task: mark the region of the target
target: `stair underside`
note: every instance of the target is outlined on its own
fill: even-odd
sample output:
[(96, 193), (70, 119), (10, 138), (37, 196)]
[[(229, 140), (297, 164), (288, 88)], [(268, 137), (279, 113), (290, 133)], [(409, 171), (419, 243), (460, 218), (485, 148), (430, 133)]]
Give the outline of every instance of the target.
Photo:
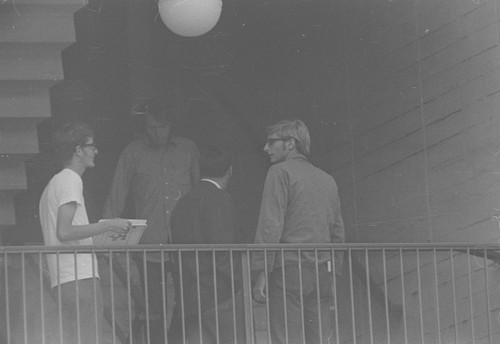
[(0, 216), (1, 220), (0, 222), (0, 226), (11, 226), (16, 224), (14, 204), (13, 197), (13, 193), (6, 191), (0, 191)]
[(20, 119), (30, 118), (43, 120), (50, 117), (50, 106), (49, 91), (50, 87), (54, 85), (54, 80), (5, 80), (0, 80), (0, 120), (11, 118)]
[(74, 42), (75, 36), (73, 18), (74, 13), (83, 6), (81, 1), (79, 5), (75, 4), (41, 4), (42, 0), (35, 4), (18, 4), (18, 0), (14, 0), (16, 4), (15, 6), (10, 3), (3, 3), (0, 9), (0, 29), (1, 33), (0, 38), (0, 43), (11, 42), (32, 42), (36, 43), (47, 42), (63, 42), (70, 43)]
[(37, 131), (37, 125), (45, 119), (50, 118), (51, 112), (49, 89), (58, 81), (64, 79), (61, 52), (75, 42), (74, 13), (86, 5), (87, 0), (7, 0), (0, 3), (0, 67), (0, 129), (0, 226), (16, 225), (16, 219), (13, 195), (27, 189), (25, 160), (39, 153), (39, 145)]

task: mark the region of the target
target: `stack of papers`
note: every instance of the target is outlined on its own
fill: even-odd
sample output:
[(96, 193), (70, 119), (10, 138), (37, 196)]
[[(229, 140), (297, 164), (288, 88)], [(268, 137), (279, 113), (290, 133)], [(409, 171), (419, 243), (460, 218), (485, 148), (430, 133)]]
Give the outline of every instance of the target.
[[(111, 231), (106, 232), (93, 237), (93, 241), (94, 245), (115, 246), (124, 246), (137, 245), (143, 233), (147, 226), (147, 220), (137, 219), (128, 219), (131, 223), (133, 227), (128, 233), (123, 233), (121, 234)], [(105, 219), (98, 221), (100, 222), (105, 221)]]

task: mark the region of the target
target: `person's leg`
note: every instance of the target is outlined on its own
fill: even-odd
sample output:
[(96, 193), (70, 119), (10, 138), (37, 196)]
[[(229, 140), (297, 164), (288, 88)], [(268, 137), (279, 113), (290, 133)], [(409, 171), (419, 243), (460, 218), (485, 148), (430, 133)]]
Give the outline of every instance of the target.
[(172, 344), (177, 343), (182, 343), (184, 330), (183, 331), (182, 317), (183, 311), (181, 307), (180, 288), (180, 275), (178, 269), (176, 269), (172, 271), (172, 275), (175, 291), (175, 304), (173, 310), (170, 326), (168, 330), (168, 342)]
[(235, 343), (244, 344), (246, 340), (245, 335), (245, 325), (243, 299), (242, 293), (237, 293), (234, 297), (228, 289), (227, 291), (227, 295), (231, 295), (230, 299), (225, 299), (214, 308), (204, 311), (202, 315), (203, 333), (203, 343), (233, 344)]
[[(206, 344), (213, 344), (217, 343), (216, 337), (211, 332), (215, 326), (208, 323), (215, 322), (215, 318), (203, 319), (203, 314), (201, 321), (201, 328), (200, 323), (199, 315), (195, 314), (186, 320), (186, 343), (191, 344), (197, 344), (201, 343)], [(205, 328), (207, 324), (210, 328)], [(233, 341), (231, 344), (235, 342)], [(223, 344), (222, 342), (219, 343)]]
[[(269, 283), (270, 329), (271, 327), (271, 338), (273, 344), (283, 344), (304, 343), (304, 325), (302, 321), (301, 296), (300, 298), (301, 290), (299, 280), (299, 270), (297, 266), (292, 265), (284, 267), (285, 279), (283, 284), (283, 268), (276, 269), (272, 272)], [(284, 288), (286, 291), (286, 303), (284, 303)]]
[(180, 278), (181, 276), (178, 268), (172, 268), (172, 275), (174, 280), (175, 292), (175, 305), (168, 334), (169, 343), (185, 343), (188, 339), (188, 334), (199, 327), (197, 325), (193, 327), (193, 320), (198, 324), (198, 309), (202, 306), (198, 304), (198, 281), (195, 270), (189, 263), (187, 258), (183, 261), (182, 278), (182, 289), (181, 287)]
[[(304, 310), (306, 337), (306, 343), (317, 344), (328, 344), (333, 343), (332, 310), (332, 280), (331, 273), (327, 271), (326, 265), (324, 264), (319, 267), (318, 272), (319, 278), (317, 279), (315, 267), (302, 270), (304, 284), (307, 280), (313, 282), (311, 288), (308, 288), (308, 293), (304, 295)], [(318, 290), (319, 292), (319, 302), (318, 299)], [(319, 279), (319, 284), (316, 283)]]
[(76, 287), (75, 282), (67, 282), (53, 289), (54, 297), (58, 302), (58, 317), (60, 316), (58, 329), (57, 327), (58, 332), (62, 332), (63, 338), (60, 344), (69, 344), (74, 342), (76, 337), (76, 343), (78, 343), (78, 334), (76, 324), (77, 324)]
[[(93, 344), (103, 342), (102, 335), (103, 309), (103, 300), (101, 287), (98, 279), (92, 278), (65, 283), (60, 286), (61, 297), (62, 319), (64, 338), (64, 343), (69, 344)], [(55, 288), (56, 294), (58, 289)]]
[(181, 286), (179, 269), (173, 269), (172, 274), (175, 291), (175, 305), (173, 311), (171, 322), (168, 332), (168, 342), (173, 344), (186, 343), (189, 323), (189, 318), (192, 314), (194, 308), (190, 305), (196, 302), (196, 282), (191, 280), (185, 271), (183, 271), (183, 278), (182, 289)]
[[(167, 306), (167, 292), (166, 288), (167, 276), (167, 272), (162, 270), (162, 264), (159, 262), (150, 262), (146, 261), (146, 266), (144, 266), (144, 261), (140, 258), (135, 260), (136, 262), (139, 273), (144, 294), (144, 311), (148, 310), (148, 312), (143, 329), (147, 330), (149, 324), (149, 339), (151, 344), (157, 344), (155, 343), (165, 344), (165, 333), (167, 330), (166, 318), (164, 316), (164, 311), (166, 314)], [(146, 339), (148, 335), (146, 332)]]

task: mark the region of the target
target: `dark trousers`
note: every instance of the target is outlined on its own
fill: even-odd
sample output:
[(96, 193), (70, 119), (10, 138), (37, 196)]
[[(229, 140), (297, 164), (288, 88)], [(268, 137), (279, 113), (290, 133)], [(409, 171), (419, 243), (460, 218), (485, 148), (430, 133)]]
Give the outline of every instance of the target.
[(56, 300), (58, 300), (60, 291), (63, 333), (64, 344), (94, 344), (103, 342), (101, 328), (103, 321), (103, 297), (99, 279), (95, 278), (89, 278), (87, 279), (79, 280), (65, 283), (53, 289)]
[[(173, 272), (176, 291), (176, 303), (169, 333), (169, 344), (187, 343), (192, 344), (200, 343), (207, 344), (225, 344), (244, 343), (245, 330), (244, 325), (243, 296), (238, 292), (240, 273), (231, 273), (228, 255), (217, 255), (218, 259), (213, 267), (213, 253), (201, 252), (197, 261), (192, 253), (183, 253), (182, 270)], [(181, 275), (182, 271), (182, 289), (181, 286)], [(216, 276), (216, 283), (213, 281)]]
[[(145, 321), (149, 320), (149, 339), (151, 344), (165, 344), (165, 334), (167, 330), (167, 321), (165, 317), (167, 310), (167, 275), (172, 269), (171, 263), (167, 262), (162, 263), (156, 262), (145, 261), (140, 257), (134, 257), (140, 275), (142, 287), (145, 299), (144, 306), (144, 313), (148, 308), (148, 317)], [(147, 330), (147, 326), (143, 326), (143, 330)]]
[[(332, 277), (325, 264), (320, 264), (317, 275), (315, 267), (302, 267), (300, 272), (298, 265), (287, 265), (283, 268), (274, 269), (270, 277), (269, 288), (270, 321), (272, 344), (292, 344), (296, 343), (319, 344), (333, 343), (332, 312)], [(284, 304), (284, 291), (286, 302)], [(284, 284), (283, 281), (283, 271), (284, 273)]]

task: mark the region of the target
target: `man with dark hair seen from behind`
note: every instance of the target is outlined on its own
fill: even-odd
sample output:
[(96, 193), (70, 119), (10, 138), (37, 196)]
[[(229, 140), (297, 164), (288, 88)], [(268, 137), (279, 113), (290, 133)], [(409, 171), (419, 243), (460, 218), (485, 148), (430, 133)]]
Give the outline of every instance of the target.
[[(56, 155), (63, 165), (63, 169), (52, 178), (46, 187), (40, 199), (39, 212), (44, 241), (46, 246), (87, 246), (93, 244), (93, 236), (109, 231), (121, 234), (126, 233), (132, 228), (129, 221), (117, 218), (89, 224), (83, 193), (82, 176), (87, 168), (94, 168), (94, 159), (97, 153), (93, 132), (85, 123), (71, 122), (63, 125), (54, 133), (52, 143)], [(96, 257), (94, 253), (61, 253), (47, 255), (47, 259), (51, 283), (56, 300), (61, 300), (60, 308), (62, 313), (61, 323), (64, 337), (62, 343), (69, 343), (93, 344), (102, 342), (101, 326), (103, 322), (103, 302)]]
[[(240, 286), (240, 269), (241, 261), (227, 251), (214, 252), (202, 250), (197, 253), (185, 250), (180, 256), (180, 261), (182, 276), (182, 287), (176, 297), (176, 303), (172, 325), (168, 341), (174, 343), (184, 343), (184, 339), (189, 343), (200, 343), (199, 318), (201, 316), (202, 342), (208, 344), (231, 344), (236, 342), (233, 328), (237, 326), (238, 342), (243, 343), (243, 337), (241, 310), (233, 310), (233, 297), (238, 308), (240, 304), (238, 295), (234, 295)], [(172, 236), (174, 244), (229, 244), (237, 242), (238, 230), (233, 200), (226, 190), (232, 174), (231, 157), (222, 149), (214, 146), (204, 149), (201, 157), (200, 168), (202, 178), (199, 184), (177, 204), (172, 216)], [(176, 286), (181, 284), (180, 275), (176, 273)], [(236, 317), (237, 325), (233, 323), (233, 313)], [(216, 326), (216, 315), (218, 319), (218, 332)], [(230, 270), (232, 264), (235, 270)], [(215, 253), (215, 267), (213, 258)]]
[[(167, 244), (171, 242), (170, 218), (176, 203), (199, 182), (199, 153), (194, 143), (189, 139), (173, 135), (177, 106), (170, 104), (166, 104), (156, 99), (148, 99), (133, 107), (132, 114), (143, 119), (145, 135), (138, 138), (125, 147), (118, 161), (110, 190), (105, 204), (103, 217), (108, 218), (120, 216), (125, 209), (127, 199), (130, 193), (136, 219), (147, 219), (147, 227), (138, 244)], [(164, 311), (167, 307), (167, 275), (173, 268), (168, 253), (152, 252), (145, 255), (139, 254), (134, 257), (140, 274), (143, 290), (147, 284), (147, 304), (149, 311), (149, 336), (151, 344), (165, 343), (164, 335), (167, 331)]]
[[(314, 166), (308, 161), (310, 142), (309, 130), (301, 120), (283, 120), (269, 127), (267, 131), (268, 137), (264, 149), (272, 164), (266, 177), (256, 235), (254, 243), (287, 244), (314, 243), (333, 243), (344, 242), (344, 228), (337, 186), (333, 177)], [(263, 251), (252, 256), (252, 269), (257, 272), (257, 277), (253, 290), (254, 299), (259, 302), (265, 302), (269, 298), (272, 344), (290, 343), (320, 344), (332, 343), (333, 334), (331, 305), (332, 299), (332, 259), (330, 250), (323, 251), (303, 250), (299, 258), (298, 250), (286, 250), (282, 253), (270, 252), (267, 260), (269, 277), (265, 273), (265, 263)], [(336, 271), (340, 271), (341, 254), (335, 256)]]

